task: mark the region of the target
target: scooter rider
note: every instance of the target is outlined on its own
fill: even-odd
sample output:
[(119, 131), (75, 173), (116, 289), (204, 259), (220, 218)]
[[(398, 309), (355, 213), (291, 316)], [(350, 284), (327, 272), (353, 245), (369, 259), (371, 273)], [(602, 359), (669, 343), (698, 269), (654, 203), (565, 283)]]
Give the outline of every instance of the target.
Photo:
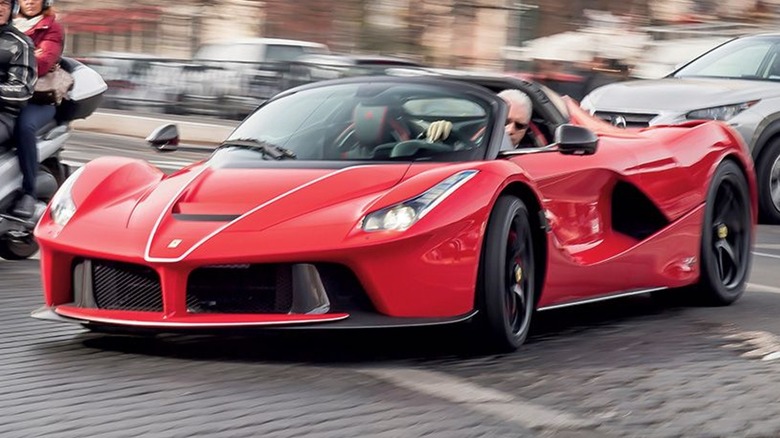
[(32, 40), (12, 25), (12, 17), (18, 13), (19, 5), (18, 0), (0, 0), (0, 44), (0, 143), (4, 143), (12, 138), (16, 121), (21, 110), (27, 103), (33, 94), (35, 83), (37, 79), (37, 64), (35, 58)]
[[(30, 102), (20, 111), (15, 128), (14, 141), (23, 177), (22, 186), (24, 194), (17, 202), (13, 210), (15, 216), (21, 218), (32, 217), (35, 211), (36, 197), (36, 176), (38, 172), (39, 161), (36, 134), (42, 127), (55, 118), (56, 108), (55, 102), (37, 99), (34, 95)], [(13, 20), (13, 26), (26, 34), (33, 41), (39, 81), (47, 75), (60, 62), (64, 44), (64, 30), (57, 20), (53, 5), (54, 0), (17, 0), (20, 4), (20, 12)]]

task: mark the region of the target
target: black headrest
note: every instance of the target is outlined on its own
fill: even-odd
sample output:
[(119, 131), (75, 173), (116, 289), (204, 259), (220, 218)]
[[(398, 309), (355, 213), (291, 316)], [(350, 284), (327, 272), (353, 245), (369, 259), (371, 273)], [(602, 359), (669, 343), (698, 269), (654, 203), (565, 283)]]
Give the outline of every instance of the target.
[(376, 145), (381, 143), (388, 116), (388, 106), (358, 104), (355, 109), (353, 117), (354, 125), (354, 135), (359, 143), (365, 145)]

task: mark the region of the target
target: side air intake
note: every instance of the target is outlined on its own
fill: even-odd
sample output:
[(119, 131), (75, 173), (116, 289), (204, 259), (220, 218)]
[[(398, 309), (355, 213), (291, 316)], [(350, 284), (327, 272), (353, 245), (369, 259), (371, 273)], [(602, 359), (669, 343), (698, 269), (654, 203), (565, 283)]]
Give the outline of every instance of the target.
[(651, 200), (633, 185), (621, 181), (615, 185), (612, 196), (612, 224), (614, 230), (637, 239), (642, 240), (657, 232), (669, 224), (668, 220)]

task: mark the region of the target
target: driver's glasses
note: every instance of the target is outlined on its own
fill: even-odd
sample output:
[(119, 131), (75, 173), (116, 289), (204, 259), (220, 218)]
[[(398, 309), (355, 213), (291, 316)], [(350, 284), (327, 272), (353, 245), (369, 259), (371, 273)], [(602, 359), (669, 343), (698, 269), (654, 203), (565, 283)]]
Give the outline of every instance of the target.
[(521, 130), (528, 128), (528, 124), (517, 121), (511, 120), (512, 119), (507, 119), (506, 124), (507, 127), (511, 127), (518, 131)]

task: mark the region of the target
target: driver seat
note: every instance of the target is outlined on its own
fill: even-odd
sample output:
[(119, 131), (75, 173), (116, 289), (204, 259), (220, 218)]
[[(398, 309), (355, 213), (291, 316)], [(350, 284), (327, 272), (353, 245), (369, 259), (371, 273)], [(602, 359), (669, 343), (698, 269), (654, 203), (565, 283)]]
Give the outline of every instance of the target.
[(411, 136), (409, 132), (399, 121), (393, 112), (388, 106), (378, 105), (370, 105), (358, 104), (355, 108), (353, 115), (354, 135), (356, 140), (359, 145), (359, 155), (364, 158), (375, 158), (374, 153), (375, 147), (385, 144), (409, 140)]

